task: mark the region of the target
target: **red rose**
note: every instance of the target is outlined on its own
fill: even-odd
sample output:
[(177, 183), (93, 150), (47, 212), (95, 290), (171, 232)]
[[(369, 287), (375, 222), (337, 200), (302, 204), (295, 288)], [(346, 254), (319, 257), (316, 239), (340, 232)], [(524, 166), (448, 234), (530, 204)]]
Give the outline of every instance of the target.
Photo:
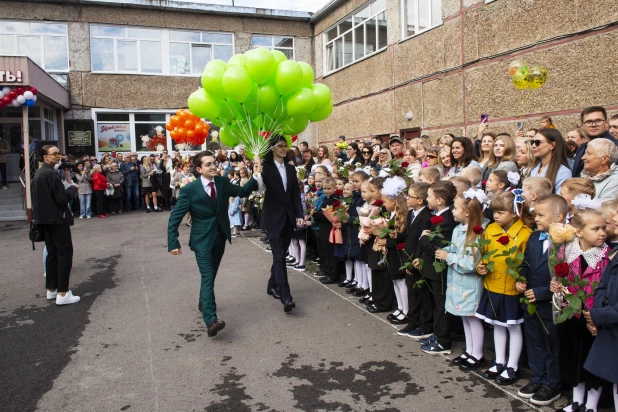
[(378, 207), (383, 205), (383, 201), (381, 199), (377, 199), (379, 200), (375, 201), (373, 205), (375, 206), (379, 206)]
[(396, 245), (396, 250), (400, 251), (404, 250), (406, 245), (404, 244), (406, 243), (400, 243)]
[(315, 187), (314, 186), (311, 190), (311, 192), (315, 193), (316, 191), (317, 193), (317, 188)]
[(341, 196), (343, 193), (343, 191), (341, 190), (335, 190), (334, 193), (335, 196)]
[(433, 216), (430, 220), (431, 224), (438, 225), (444, 222), (444, 218), (441, 216)]
[(555, 275), (559, 277), (567, 277), (570, 271), (570, 268), (568, 264), (564, 262), (560, 262), (562, 263), (559, 263), (555, 266), (554, 271)]
[(401, 165), (401, 167), (406, 168), (409, 166), (408, 162), (403, 162)]
[(404, 157), (404, 154), (403, 153), (399, 153), (398, 156), (400, 158)]
[(335, 200), (332, 204), (333, 208), (334, 206), (335, 208), (340, 206), (342, 204), (337, 200)]
[(501, 244), (505, 246), (509, 243), (510, 239), (508, 235), (504, 235), (504, 236), (499, 237), (497, 241)]
[(481, 226), (474, 226), (473, 228), (473, 232), (477, 235), (479, 235), (483, 233), (484, 231), (483, 227)]

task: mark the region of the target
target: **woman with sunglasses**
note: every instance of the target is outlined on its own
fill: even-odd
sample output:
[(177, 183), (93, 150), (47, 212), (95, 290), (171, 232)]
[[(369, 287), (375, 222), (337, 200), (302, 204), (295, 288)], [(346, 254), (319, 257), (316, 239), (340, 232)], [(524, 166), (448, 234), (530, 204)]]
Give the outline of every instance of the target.
[(362, 159), (360, 163), (361, 163), (362, 167), (366, 167), (367, 166), (371, 167), (375, 167), (375, 161), (373, 160), (373, 156), (374, 154), (372, 146), (366, 145), (361, 151), (361, 157)]
[(376, 167), (380, 170), (383, 168), (388, 167), (388, 163), (392, 160), (392, 156), (391, 153), (388, 148), (381, 148), (378, 155), (378, 160), (376, 164)]
[(346, 151), (346, 153), (349, 160), (346, 163), (351, 165), (362, 164), (362, 159), (363, 161), (361, 150), (356, 142), (349, 142)]
[(533, 152), (537, 160), (535, 166), (530, 173), (530, 177), (546, 177), (554, 184), (554, 193), (559, 194), (561, 185), (565, 180), (572, 177), (572, 173), (568, 166), (568, 160), (563, 137), (557, 129), (544, 128), (539, 130), (535, 136), (531, 141)]
[(480, 168), (475, 152), (474, 146), (470, 139), (466, 137), (458, 137), (453, 140), (451, 147), (451, 155), (450, 153), (452, 167), (449, 171), (448, 176), (450, 178), (459, 175), (464, 168), (468, 166), (475, 166)]
[(439, 159), (438, 159), (441, 148), (438, 146), (432, 146), (427, 149), (426, 154), (426, 159), (427, 167), (439, 167)]

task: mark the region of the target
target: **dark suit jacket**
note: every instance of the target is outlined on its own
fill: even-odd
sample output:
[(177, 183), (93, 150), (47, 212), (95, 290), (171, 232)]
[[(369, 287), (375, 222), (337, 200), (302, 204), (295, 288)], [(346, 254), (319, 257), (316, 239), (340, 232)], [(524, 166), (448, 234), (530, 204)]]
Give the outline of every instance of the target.
[[(530, 235), (524, 254), (524, 262), (520, 268), (520, 274), (526, 278), (527, 282), (527, 288), (533, 290), (535, 295), (537, 307), (537, 312), (542, 319), (552, 319), (551, 299), (553, 294), (550, 291), (551, 273), (549, 269), (548, 258), (551, 246), (549, 246), (547, 251), (543, 254), (543, 241), (539, 240), (540, 232), (536, 231)], [(528, 313), (523, 303), (524, 309), (524, 313)]]
[[(580, 177), (584, 167), (583, 163), (582, 158), (585, 153), (587, 146), (587, 142), (585, 142), (577, 149), (572, 170), (572, 177)], [(603, 135), (596, 138), (604, 138), (609, 140), (613, 142), (618, 147), (618, 141), (614, 137), (610, 135), (608, 131)]]
[(192, 222), (189, 246), (192, 251), (198, 248), (209, 251), (214, 245), (218, 231), (222, 232), (231, 244), (230, 224), (228, 212), (229, 197), (248, 197), (252, 191), (257, 190), (258, 186), (257, 182), (252, 178), (243, 186), (232, 185), (226, 177), (216, 176), (214, 180), (217, 194), (215, 203), (205, 190), (199, 178), (183, 187), (173, 212), (171, 212), (168, 224), (168, 251), (180, 248), (178, 227), (187, 212), (191, 213)]
[(431, 241), (428, 236), (421, 237), (416, 256), (423, 259), (423, 263), (422, 274), (425, 278), (436, 281), (445, 280), (444, 275), (447, 273), (439, 273), (435, 271), (433, 264), (435, 260), (435, 251), (443, 248), (446, 246), (441, 240), (445, 240), (451, 241), (453, 230), (457, 224), (454, 219), (451, 209), (448, 209), (440, 215), (445, 220), (439, 225), (431, 225), (430, 230), (434, 231), (439, 226), (441, 227), (441, 234), (445, 237), (442, 239), (436, 236)]
[(267, 232), (281, 232), (289, 220), (294, 228), (296, 219), (304, 218), (299, 186), (297, 182), (297, 177), (295, 167), (289, 164), (285, 163), (287, 175), (287, 188), (284, 190), (282, 179), (280, 174), (275, 164), (264, 162), (261, 176), (266, 189), (264, 196), (264, 202), (261, 214), (261, 220), (260, 225), (261, 229)]

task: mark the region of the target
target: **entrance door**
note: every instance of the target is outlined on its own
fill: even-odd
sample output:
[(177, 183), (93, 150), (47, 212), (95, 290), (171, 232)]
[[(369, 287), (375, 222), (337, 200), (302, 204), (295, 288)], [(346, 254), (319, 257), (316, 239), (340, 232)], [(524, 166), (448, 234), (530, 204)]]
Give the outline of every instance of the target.
[(12, 182), (18, 181), (21, 170), (20, 169), (20, 164), (22, 137), (22, 128), (20, 123), (0, 123), (0, 135), (10, 143), (11, 152), (7, 156), (7, 170), (8, 180)]

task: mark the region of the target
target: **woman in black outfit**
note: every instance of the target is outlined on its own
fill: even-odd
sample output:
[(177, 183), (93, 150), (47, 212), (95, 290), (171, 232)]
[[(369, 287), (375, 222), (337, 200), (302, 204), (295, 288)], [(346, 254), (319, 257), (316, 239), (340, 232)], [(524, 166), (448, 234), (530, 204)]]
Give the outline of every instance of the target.
[(361, 162), (362, 167), (367, 167), (365, 166), (374, 167), (375, 165), (375, 161), (371, 158), (373, 158), (373, 154), (374, 152), (372, 146), (368, 145), (366, 145), (361, 151)]
[(350, 142), (346, 150), (349, 161), (345, 162), (351, 165), (356, 165), (357, 163), (361, 164), (363, 163), (363, 159), (361, 154), (361, 150), (359, 148), (357, 143), (355, 142)]

